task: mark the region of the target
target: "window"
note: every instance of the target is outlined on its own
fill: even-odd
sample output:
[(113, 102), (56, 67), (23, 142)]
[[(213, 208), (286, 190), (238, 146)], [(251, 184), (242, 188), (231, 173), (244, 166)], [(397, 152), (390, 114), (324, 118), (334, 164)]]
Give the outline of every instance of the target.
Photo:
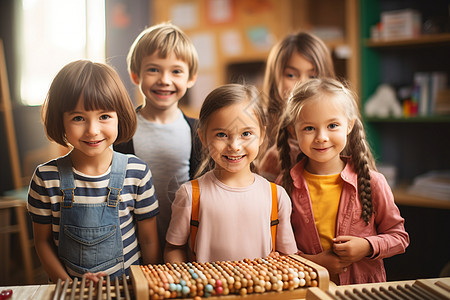
[(69, 62), (80, 59), (88, 59), (100, 62), (105, 62), (105, 0), (22, 0), (22, 6), (19, 20), (18, 33), (19, 39), (20, 95), (24, 105), (40, 105), (44, 100), (52, 80), (58, 71)]

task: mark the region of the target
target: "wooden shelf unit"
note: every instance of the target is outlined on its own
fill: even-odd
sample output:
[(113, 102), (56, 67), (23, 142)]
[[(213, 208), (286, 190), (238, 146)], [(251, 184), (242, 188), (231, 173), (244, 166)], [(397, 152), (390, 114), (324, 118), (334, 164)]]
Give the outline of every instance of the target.
[[(393, 189), (395, 200), (405, 220), (405, 228), (410, 236), (410, 244), (404, 254), (389, 258), (384, 261), (388, 280), (397, 280), (438, 277), (449, 260), (450, 241), (447, 237), (450, 217), (449, 202), (415, 195), (408, 192), (408, 185), (418, 176), (433, 170), (450, 169), (450, 159), (448, 155), (447, 141), (450, 134), (450, 116), (426, 115), (428, 116), (393, 118), (364, 118), (366, 131), (377, 162), (395, 166), (397, 171), (396, 181), (404, 184)], [(397, 89), (413, 86), (415, 72), (445, 72), (450, 79), (450, 32), (445, 32), (421, 36), (414, 38), (400, 38), (393, 40), (370, 40), (371, 28), (380, 21), (382, 12), (409, 8), (419, 10), (422, 15), (422, 22), (441, 17), (448, 19), (448, 0), (435, 0), (431, 6), (427, 1), (413, 0), (408, 1), (396, 0), (366, 0), (360, 2), (361, 54), (361, 96), (363, 106), (380, 84), (388, 84)]]
[(408, 46), (425, 46), (446, 43), (450, 43), (450, 33), (442, 33), (438, 34), (423, 35), (413, 38), (408, 38), (386, 39), (387, 40), (381, 39), (374, 40), (372, 39), (365, 39), (365, 46), (375, 48), (389, 47)]
[(394, 197), (395, 201), (397, 205), (401, 205), (421, 207), (431, 208), (444, 209), (450, 210), (450, 200), (443, 200), (431, 198), (413, 194), (408, 191), (409, 186), (405, 184), (400, 185), (393, 189)]

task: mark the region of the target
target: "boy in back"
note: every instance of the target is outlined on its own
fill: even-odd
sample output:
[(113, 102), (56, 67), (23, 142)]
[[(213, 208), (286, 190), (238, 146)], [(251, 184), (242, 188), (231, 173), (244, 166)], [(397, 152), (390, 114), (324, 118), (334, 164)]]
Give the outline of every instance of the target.
[(117, 145), (114, 149), (119, 152), (134, 154), (146, 162), (150, 167), (153, 177), (156, 194), (160, 207), (160, 213), (158, 217), (158, 232), (162, 249), (164, 249), (165, 238), (171, 215), (171, 206), (175, 193), (181, 184), (191, 179), (195, 173), (200, 157), (200, 147), (195, 146), (198, 140), (195, 134), (195, 124), (197, 120), (188, 117), (178, 108), (178, 102), (185, 94), (188, 88), (193, 86), (197, 77), (198, 61), (198, 56), (194, 46), (186, 34), (176, 26), (169, 23), (162, 23), (146, 29), (139, 35), (133, 43), (127, 56), (128, 70), (132, 81), (139, 87), (144, 99), (143, 104), (136, 109), (138, 122), (136, 132), (132, 140), (127, 143)]

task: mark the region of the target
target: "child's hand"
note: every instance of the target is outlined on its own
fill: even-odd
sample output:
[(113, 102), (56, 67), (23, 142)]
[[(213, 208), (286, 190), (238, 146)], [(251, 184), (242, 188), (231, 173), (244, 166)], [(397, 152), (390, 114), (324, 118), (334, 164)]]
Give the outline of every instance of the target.
[(272, 251), (268, 256), (272, 258), (275, 258), (280, 256), (279, 252), (275, 251)]
[(333, 249), (335, 254), (339, 256), (343, 261), (350, 263), (356, 262), (367, 256), (371, 255), (373, 251), (371, 245), (366, 239), (358, 237), (352, 236), (340, 236), (333, 239), (334, 244), (333, 245)]
[(87, 280), (94, 282), (92, 283), (96, 283), (102, 278), (100, 277), (105, 277), (109, 275), (104, 272), (102, 272), (92, 273), (88, 272), (83, 275), (84, 276), (85, 276)]
[(346, 271), (348, 266), (352, 264), (351, 263), (344, 261), (338, 256), (330, 249), (331, 250), (327, 250), (315, 255), (308, 255), (304, 254), (300, 255), (326, 268), (330, 274), (335, 275)]

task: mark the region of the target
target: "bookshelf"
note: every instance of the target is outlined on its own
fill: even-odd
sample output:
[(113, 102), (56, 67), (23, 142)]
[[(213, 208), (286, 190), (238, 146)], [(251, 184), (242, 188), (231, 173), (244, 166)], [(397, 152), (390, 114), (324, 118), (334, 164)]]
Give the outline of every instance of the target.
[(420, 46), (432, 46), (436, 44), (443, 44), (450, 43), (450, 33), (442, 33), (438, 34), (423, 35), (415, 38), (401, 38), (393, 40), (379, 40), (365, 39), (365, 46), (374, 48), (391, 47), (397, 47)]
[[(361, 96), (363, 105), (381, 83), (387, 83), (396, 88), (408, 85), (413, 85), (414, 74), (418, 72), (444, 72), (450, 79), (450, 33), (446, 32), (423, 35), (412, 38), (401, 38), (386, 40), (379, 38), (375, 40), (370, 38), (370, 27), (380, 21), (380, 12), (408, 8), (412, 8), (421, 11), (423, 21), (441, 14), (448, 14), (448, 2), (439, 0), (432, 6), (417, 0), (405, 1), (370, 0), (360, 2), (361, 37)], [(450, 136), (450, 115), (437, 115), (432, 113), (422, 116), (381, 118), (377, 117), (364, 117), (369, 139), (378, 161), (397, 166), (399, 177), (397, 181), (404, 183), (410, 183), (414, 177), (433, 169), (450, 169), (450, 163), (441, 141), (434, 141), (431, 137), (437, 135)], [(415, 167), (409, 166), (415, 163)]]
[[(395, 200), (405, 221), (405, 228), (410, 236), (410, 244), (405, 254), (384, 259), (388, 281), (439, 276), (442, 269), (450, 260), (450, 238), (448, 240), (450, 224), (450, 201), (438, 200), (413, 194), (408, 190), (414, 178), (429, 171), (450, 169), (450, 157), (448, 153), (448, 138), (450, 134), (450, 116), (430, 114), (425, 116), (395, 118), (391, 117), (385, 118), (367, 117), (363, 116), (370, 144), (378, 163), (383, 163), (395, 166), (397, 170), (397, 184), (393, 189)], [(417, 0), (366, 0), (360, 2), (361, 54), (361, 95), (362, 107), (380, 84), (387, 83), (396, 88), (413, 83), (415, 72), (429, 72), (438, 71), (445, 72), (450, 79), (450, 33), (446, 32), (392, 40), (370, 39), (371, 27), (380, 21), (380, 14), (384, 11), (411, 8), (421, 11), (423, 21), (435, 16), (449, 17), (448, 1), (438, 0), (431, 2)]]
[(384, 118), (378, 117), (365, 117), (365, 121), (371, 123), (381, 123), (385, 122), (398, 123), (435, 123), (439, 122), (446, 123), (450, 123), (450, 118), (449, 116), (441, 115), (432, 115), (428, 116), (406, 117), (388, 117)]

